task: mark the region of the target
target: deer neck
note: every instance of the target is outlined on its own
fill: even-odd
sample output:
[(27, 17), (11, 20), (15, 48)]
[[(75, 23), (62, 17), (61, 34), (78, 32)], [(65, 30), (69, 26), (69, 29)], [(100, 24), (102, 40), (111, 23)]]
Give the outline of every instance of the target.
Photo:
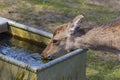
[(84, 48), (82, 49), (90, 48), (91, 44), (91, 39), (93, 39), (89, 36), (88, 38), (87, 35), (85, 35), (75, 38), (75, 42), (74, 47), (77, 48)]
[(109, 51), (112, 50), (110, 51), (115, 50), (116, 50), (120, 51), (120, 24), (116, 25), (113, 25), (114, 24), (116, 23), (114, 23), (111, 25), (113, 26), (107, 25), (103, 26), (91, 29), (91, 30), (81, 37), (77, 38), (76, 39), (76, 43), (77, 47), (82, 48), (88, 48), (101, 50), (105, 50)]
[(77, 48), (89, 48), (101, 50), (107, 49), (110, 50), (114, 50), (112, 49), (117, 50), (119, 50), (120, 52), (120, 18), (113, 20), (106, 23), (93, 28), (83, 35), (79, 35), (82, 33), (80, 32), (77, 33), (79, 34), (76, 38), (75, 36), (74, 43), (75, 41), (74, 47)]
[[(81, 39), (82, 45), (79, 46), (82, 46), (84, 48), (90, 48), (94, 49), (95, 48), (99, 48), (101, 46), (110, 46), (110, 41), (108, 37), (107, 39), (108, 34), (107, 36), (105, 29), (104, 31), (104, 27), (98, 27), (91, 29), (91, 30), (81, 37)], [(111, 35), (112, 35), (112, 34), (111, 33)], [(80, 42), (79, 41), (79, 43), (80, 43)]]

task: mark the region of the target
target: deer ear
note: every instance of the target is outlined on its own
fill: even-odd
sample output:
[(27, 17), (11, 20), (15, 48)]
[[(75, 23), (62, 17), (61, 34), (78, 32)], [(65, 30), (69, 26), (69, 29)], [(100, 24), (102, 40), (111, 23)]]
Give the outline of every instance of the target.
[(80, 23), (84, 17), (83, 15), (79, 15), (75, 17), (71, 23), (69, 23), (68, 27), (69, 25), (69, 30), (70, 34), (74, 34), (76, 31), (80, 29)]
[(73, 20), (73, 24), (75, 25), (80, 23), (78, 22), (82, 22), (80, 21), (85, 17), (83, 15), (80, 15), (76, 16)]

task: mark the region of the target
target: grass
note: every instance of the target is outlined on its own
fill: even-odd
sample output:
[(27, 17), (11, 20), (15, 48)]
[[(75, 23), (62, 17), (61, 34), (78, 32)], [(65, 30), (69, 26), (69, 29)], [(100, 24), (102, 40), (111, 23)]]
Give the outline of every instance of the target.
[[(4, 2), (0, 4), (3, 4), (9, 3), (6, 8), (2, 8), (4, 9), (4, 13), (0, 13), (1, 16), (12, 19), (12, 20), (16, 20), (18, 22), (23, 23), (27, 25), (35, 27), (40, 28), (47, 31), (52, 32), (54, 31), (55, 27), (61, 24), (66, 23), (73, 19), (76, 15), (81, 14), (85, 14), (85, 23), (90, 23), (99, 24), (107, 21), (117, 17), (119, 16), (119, 12), (112, 11), (108, 9), (108, 8), (104, 6), (100, 6), (93, 4), (87, 3), (86, 0), (53, 0), (21, 0), (23, 1), (15, 0), (17, 1), (12, 0), (7, 2), (7, 0)], [(10, 12), (12, 13), (7, 13)]]
[[(4, 8), (4, 13), (0, 13), (0, 17), (1, 16), (12, 19), (24, 24), (39, 28), (47, 31), (52, 32), (54, 31), (55, 27), (59, 25), (70, 21), (76, 16), (79, 14), (85, 14), (85, 23), (100, 24), (110, 20), (119, 16), (120, 14), (120, 13), (116, 11), (112, 11), (108, 8), (104, 6), (101, 6), (93, 4), (87, 3), (86, 0), (21, 0), (23, 1), (15, 0), (10, 0), (10, 2), (6, 0), (4, 0), (5, 2), (1, 3), (0, 4), (0, 10), (1, 12)], [(111, 53), (106, 54), (108, 57), (104, 59), (101, 55), (101, 53), (100, 52), (92, 51), (91, 50), (87, 52), (87, 70), (86, 74), (87, 76), (87, 80), (120, 80), (120, 62), (116, 60), (116, 55), (110, 54)], [(9, 3), (9, 5), (6, 5), (6, 2)], [(12, 13), (7, 13), (10, 11), (12, 11)], [(19, 76), (22, 77), (22, 76), (23, 75)]]
[(30, 1), (34, 2), (34, 4), (41, 6), (46, 9), (46, 8), (50, 9), (50, 11), (54, 10), (57, 11), (63, 15), (70, 17), (74, 17), (79, 14), (81, 13), (82, 14), (86, 14), (86, 19), (87, 21), (91, 21), (91, 20), (97, 23), (101, 23), (107, 21), (111, 19), (119, 16), (119, 13), (111, 11), (106, 7), (102, 6), (100, 6), (93, 4), (89, 4), (84, 1), (86, 0), (78, 0), (80, 1), (76, 0), (72, 1), (73, 2), (68, 2), (64, 0), (56, 0), (58, 1), (54, 0), (32, 0)]
[(7, 4), (3, 3), (0, 3), (0, 9), (4, 9), (4, 8), (8, 7)]
[[(102, 54), (102, 52), (98, 52), (89, 50), (87, 53), (87, 71), (86, 76), (87, 74), (87, 80), (119, 80), (120, 78), (120, 64), (118, 60), (117, 59), (117, 55), (110, 53), (105, 54), (107, 55), (101, 56)], [(106, 56), (108, 57), (105, 57)]]
[[(31, 3), (35, 5), (37, 5), (33, 7), (36, 8), (36, 6), (41, 8), (40, 13), (45, 13), (41, 15), (43, 15), (43, 17), (46, 13), (50, 14), (54, 14), (54, 15), (58, 14), (62, 16), (61, 18), (59, 17), (54, 16), (54, 18), (49, 17), (52, 19), (49, 20), (45, 18), (47, 20), (43, 20), (46, 22), (42, 22), (44, 25), (51, 24), (51, 25), (48, 25), (53, 27), (53, 28), (57, 25), (60, 24), (66, 23), (67, 22), (74, 18), (76, 15), (81, 14), (85, 14), (85, 22), (91, 23), (100, 24), (104, 22), (108, 21), (119, 16), (119, 13), (117, 12), (112, 11), (107, 8), (108, 7), (100, 6), (93, 4), (86, 3), (86, 0), (75, 0), (71, 1), (59, 0), (55, 1), (57, 0), (27, 0)], [(47, 30), (51, 32), (49, 29)], [(52, 24), (56, 24), (56, 25), (54, 25)]]

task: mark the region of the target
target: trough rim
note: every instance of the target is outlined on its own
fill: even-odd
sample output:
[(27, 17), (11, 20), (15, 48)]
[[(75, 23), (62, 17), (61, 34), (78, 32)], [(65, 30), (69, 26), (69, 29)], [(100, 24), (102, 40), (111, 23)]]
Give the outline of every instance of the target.
[(61, 62), (65, 61), (70, 58), (77, 55), (85, 52), (87, 50), (80, 49), (76, 49), (78, 50), (75, 50), (65, 55), (55, 59), (46, 63), (39, 66), (32, 66), (29, 64), (23, 62), (10, 57), (6, 56), (1, 53), (0, 56), (0, 60), (4, 61), (11, 64), (15, 65), (24, 69), (26, 69), (35, 73), (40, 72), (40, 71), (53, 66), (60, 63)]
[[(50, 38), (54, 35), (53, 34), (39, 29), (25, 25), (12, 20), (6, 18), (0, 17), (0, 21), (6, 22), (6, 25), (7, 23), (10, 27), (11, 26), (25, 30), (30, 31), (30, 32), (38, 34), (48, 38)], [(8, 29), (9, 29), (9, 28), (8, 27)]]
[[(66, 60), (72, 57), (82, 53), (86, 52), (86, 49), (77, 49), (65, 55), (60, 57), (48, 62), (48, 63), (43, 64), (40, 66), (32, 66), (28, 64), (21, 61), (19, 61), (13, 58), (6, 56), (2, 54), (0, 54), (0, 60), (7, 62), (11, 64), (15, 65), (24, 69), (26, 69), (35, 73), (40, 72), (40, 71), (55, 65), (56, 64), (57, 64)], [(24, 24), (17, 23), (16, 21), (11, 20), (1, 17), (0, 16), (0, 21), (4, 21), (8, 23), (5, 24), (11, 25), (18, 28), (30, 31), (31, 32), (41, 35), (45, 37), (50, 38), (54, 35), (53, 34), (39, 29), (24, 25)]]

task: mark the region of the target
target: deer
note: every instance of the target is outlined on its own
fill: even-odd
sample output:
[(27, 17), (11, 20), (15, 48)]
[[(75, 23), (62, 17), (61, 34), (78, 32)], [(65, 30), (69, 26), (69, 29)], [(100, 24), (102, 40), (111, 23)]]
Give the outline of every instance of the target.
[(82, 24), (84, 20), (84, 16), (80, 14), (81, 15), (76, 16), (73, 20), (65, 24), (61, 25), (57, 28), (56, 29), (50, 42), (43, 52), (42, 53), (42, 58), (47, 59), (53, 59), (57, 58), (66, 54), (67, 52), (72, 51), (79, 48), (86, 49), (93, 49), (98, 50), (107, 51), (115, 53), (119, 53), (120, 51), (120, 18), (115, 19), (102, 24), (98, 25), (94, 27), (83, 28)]

